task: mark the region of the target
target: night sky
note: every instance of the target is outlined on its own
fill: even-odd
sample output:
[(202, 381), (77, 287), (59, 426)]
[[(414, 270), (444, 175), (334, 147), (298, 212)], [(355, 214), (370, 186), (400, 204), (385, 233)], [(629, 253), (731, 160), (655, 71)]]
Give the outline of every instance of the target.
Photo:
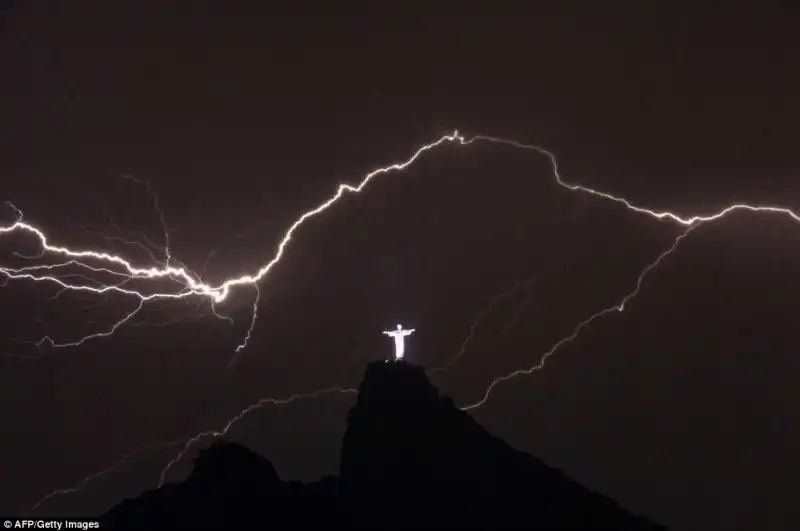
[[(271, 259), (284, 232), (301, 213), (378, 167), (407, 159), (420, 146), (454, 130), (539, 144), (556, 154), (564, 179), (684, 216), (713, 213), (736, 201), (800, 209), (798, 133), (800, 81), (800, 10), (737, 2), (517, 2), (489, 10), (485, 3), (456, 2), (419, 9), (406, 2), (390, 13), (384, 4), (229, 2), (6, 2), (0, 10), (0, 199), (10, 201), (57, 244), (115, 252), (143, 266), (156, 265), (141, 247), (119, 243), (119, 238), (164, 244), (154, 191), (169, 228), (170, 252), (210, 283), (253, 271)], [(405, 171), (383, 175), (300, 228), (279, 265), (262, 281), (258, 320), (246, 350), (233, 354), (249, 325), (256, 289), (240, 287), (217, 309), (235, 322), (217, 319), (204, 299), (148, 304), (135, 325), (77, 347), (58, 349), (30, 344), (46, 336), (66, 342), (103, 330), (136, 307), (135, 298), (63, 293), (55, 285), (11, 280), (0, 292), (0, 483), (0, 514), (26, 515), (52, 489), (73, 487), (140, 445), (170, 441), (222, 426), (241, 409), (263, 397), (283, 398), (334, 386), (358, 387), (367, 362), (392, 356), (392, 342), (380, 333), (399, 322), (417, 330), (407, 341), (407, 360), (433, 369), (451, 359), (490, 300), (524, 278), (531, 281), (498, 302), (478, 325), (460, 361), (430, 379), (460, 405), (477, 401), (494, 378), (531, 365), (583, 320), (631, 292), (642, 269), (670, 246), (683, 227), (633, 212), (617, 203), (557, 186), (547, 157), (507, 146), (479, 142), (465, 147), (449, 144), (427, 153)], [(647, 279), (624, 311), (598, 319), (550, 358), (544, 370), (498, 385), (486, 404), (470, 413), (490, 431), (624, 505), (679, 530), (796, 529), (800, 516), (800, 404), (797, 318), (800, 308), (800, 224), (782, 215), (738, 212), (694, 231)], [(283, 479), (311, 480), (338, 470), (338, 451), (353, 395), (332, 395), (252, 412), (228, 434), (272, 460)], [(178, 447), (143, 452), (78, 492), (47, 500), (36, 515), (92, 515), (153, 486)], [(34, 238), (17, 234), (0, 237), (1, 266), (41, 263), (13, 255), (39, 252)], [(192, 464), (188, 457), (171, 470), (167, 481), (182, 481)], [(14, 209), (0, 209), (2, 226), (15, 222)]]

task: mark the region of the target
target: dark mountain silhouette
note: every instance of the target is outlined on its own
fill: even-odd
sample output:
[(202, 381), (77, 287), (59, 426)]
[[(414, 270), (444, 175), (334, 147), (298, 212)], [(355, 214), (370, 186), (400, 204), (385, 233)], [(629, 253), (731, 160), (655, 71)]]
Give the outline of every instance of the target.
[(610, 499), (585, 488), (530, 455), (514, 449), (482, 428), (447, 397), (440, 397), (421, 368), (402, 362), (378, 362), (368, 365), (356, 404), (351, 410), (342, 446), (340, 477), (327, 477), (310, 484), (281, 481), (270, 462), (238, 444), (219, 442), (200, 452), (188, 480), (143, 493), (139, 498), (123, 501), (101, 518), (101, 529), (229, 528), (239, 525), (269, 529), (300, 529), (336, 526), (342, 529), (496, 529), (519, 528), (542, 530), (660, 530), (667, 529), (627, 512)]

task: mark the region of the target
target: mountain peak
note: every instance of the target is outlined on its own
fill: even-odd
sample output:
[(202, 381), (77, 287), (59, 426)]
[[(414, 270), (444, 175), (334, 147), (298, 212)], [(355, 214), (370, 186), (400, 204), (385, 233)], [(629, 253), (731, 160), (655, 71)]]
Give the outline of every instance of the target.
[(399, 361), (383, 361), (370, 363), (367, 367), (360, 388), (356, 405), (353, 411), (359, 412), (367, 408), (371, 410), (380, 409), (383, 414), (393, 413), (405, 417), (407, 411), (416, 411), (421, 412), (434, 406), (439, 398), (438, 390), (430, 383), (423, 368), (401, 360)]
[(402, 361), (374, 362), (367, 366), (356, 404), (351, 409), (341, 451), (340, 475), (309, 484), (281, 481), (269, 461), (234, 443), (217, 443), (199, 453), (192, 474), (185, 482), (144, 493), (140, 498), (123, 502), (103, 517), (103, 528), (150, 528), (245, 524), (250, 521), (292, 522), (295, 528), (340, 526), (353, 529), (490, 529), (505, 528), (638, 531), (666, 529), (621, 509), (613, 500), (584, 488), (559, 471), (495, 438), (431, 384), (422, 368)]
[(416, 518), (441, 524), (457, 521), (480, 526), (518, 527), (523, 520), (552, 529), (653, 529), (650, 524), (632, 516), (607, 497), (592, 492), (530, 455), (519, 451), (489, 433), (466, 413), (457, 408), (449, 397), (440, 396), (422, 368), (402, 362), (373, 362), (366, 369), (357, 403), (351, 410), (341, 452), (341, 485), (345, 495), (359, 499), (370, 499), (370, 510), (377, 514), (390, 509), (396, 499), (414, 500), (396, 519), (396, 524), (411, 525)]

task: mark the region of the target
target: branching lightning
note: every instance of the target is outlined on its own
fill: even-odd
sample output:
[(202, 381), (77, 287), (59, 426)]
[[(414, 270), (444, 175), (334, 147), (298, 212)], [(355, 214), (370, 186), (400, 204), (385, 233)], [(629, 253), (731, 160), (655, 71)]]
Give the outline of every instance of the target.
[[(131, 179), (146, 186), (151, 195), (164, 232), (164, 246), (157, 246), (148, 241), (117, 241), (143, 249), (151, 260), (151, 264), (139, 264), (123, 256), (101, 250), (72, 248), (53, 243), (44, 230), (24, 220), (23, 212), (14, 205), (7, 203), (17, 216), (16, 221), (8, 225), (0, 225), (0, 237), (16, 233), (33, 237), (38, 243), (41, 252), (34, 257), (15, 256), (22, 259), (57, 257), (61, 262), (28, 266), (0, 265), (0, 278), (53, 284), (59, 287), (59, 294), (72, 291), (94, 294), (100, 296), (117, 295), (135, 299), (135, 308), (105, 330), (68, 342), (57, 342), (47, 336), (38, 342), (58, 347), (79, 345), (90, 340), (113, 335), (121, 326), (132, 323), (133, 318), (150, 302), (181, 300), (195, 297), (210, 301), (212, 309), (227, 299), (235, 287), (253, 285), (257, 291), (250, 325), (242, 342), (236, 347), (237, 351), (245, 348), (257, 322), (257, 309), (261, 299), (259, 285), (280, 262), (297, 231), (306, 221), (326, 211), (346, 194), (360, 193), (376, 176), (404, 170), (426, 153), (446, 144), (467, 146), (478, 143), (498, 144), (535, 152), (548, 158), (555, 182), (569, 191), (585, 193), (620, 204), (630, 211), (685, 227), (671, 246), (641, 272), (633, 290), (613, 306), (601, 310), (578, 324), (571, 334), (558, 341), (532, 368), (518, 370), (493, 380), (480, 400), (462, 408), (468, 411), (485, 404), (493, 390), (502, 382), (542, 369), (549, 357), (566, 344), (574, 340), (590, 323), (610, 313), (623, 311), (630, 300), (637, 295), (646, 276), (676, 250), (685, 237), (702, 224), (720, 219), (738, 210), (782, 214), (800, 222), (800, 216), (788, 208), (767, 205), (733, 204), (711, 214), (683, 217), (673, 212), (653, 210), (633, 203), (625, 198), (577, 184), (568, 183), (561, 176), (556, 158), (553, 153), (539, 146), (495, 137), (479, 135), (467, 138), (455, 131), (418, 148), (408, 159), (372, 170), (357, 185), (341, 184), (329, 198), (299, 216), (283, 234), (272, 258), (251, 273), (231, 277), (217, 284), (206, 283), (171, 254), (168, 228), (157, 197), (149, 184), (133, 177)], [(245, 415), (267, 404), (287, 404), (301, 398), (312, 398), (331, 393), (357, 393), (356, 389), (345, 389), (336, 387), (312, 393), (294, 395), (286, 399), (265, 398), (243, 409), (221, 429), (203, 432), (185, 439), (163, 443), (161, 447), (183, 444), (183, 448), (162, 470), (159, 484), (163, 484), (170, 469), (185, 456), (192, 446), (204, 438), (224, 436)], [(72, 489), (57, 490), (37, 502), (36, 508), (55, 495), (78, 491), (91, 480), (108, 473), (151, 445), (128, 454), (111, 467), (87, 477)], [(482, 314), (473, 325), (457, 356), (448, 365), (462, 356)], [(159, 249), (164, 255), (163, 260), (157, 260), (151, 249)], [(105, 237), (110, 242), (115, 237)]]
[(494, 388), (501, 383), (521, 375), (528, 375), (536, 371), (543, 369), (548, 358), (564, 345), (569, 343), (576, 339), (583, 329), (597, 319), (613, 312), (620, 312), (624, 311), (626, 304), (638, 294), (641, 288), (643, 280), (653, 270), (666, 258), (674, 252), (685, 237), (701, 225), (695, 224), (687, 228), (678, 236), (667, 250), (663, 252), (640, 273), (633, 290), (623, 297), (618, 303), (597, 312), (579, 323), (569, 335), (559, 340), (541, 358), (538, 364), (526, 369), (520, 369), (506, 375), (494, 379), (487, 388), (483, 396), (479, 401), (461, 408), (463, 410), (470, 410), (485, 404)]
[[(512, 295), (524, 286), (528, 287), (536, 281), (537, 277), (528, 277), (517, 282), (509, 289), (494, 296), (484, 308), (479, 313), (469, 327), (468, 332), (461, 344), (458, 353), (443, 365), (429, 370), (432, 373), (445, 370), (459, 360), (465, 353), (468, 345), (471, 341), (477, 328), (483, 320), (487, 317), (500, 301)], [(518, 319), (521, 312), (517, 312), (513, 321), (504, 327), (504, 331), (514, 325)]]
[(150, 451), (167, 448), (183, 444), (181, 451), (163, 467), (160, 477), (159, 487), (163, 485), (169, 470), (184, 457), (191, 447), (204, 438), (215, 438), (225, 436), (231, 428), (246, 415), (266, 405), (285, 405), (301, 399), (309, 399), (335, 393), (346, 394), (357, 394), (359, 390), (337, 387), (333, 387), (313, 392), (296, 394), (284, 399), (264, 398), (248, 406), (227, 422), (221, 430), (211, 430), (191, 436), (160, 443), (146, 444), (131, 451), (107, 468), (89, 475), (73, 487), (55, 490), (38, 500), (32, 508), (32, 512), (36, 511), (46, 502), (54, 497), (78, 492), (86, 487), (90, 482), (113, 472), (135, 456)]
[[(347, 193), (359, 193), (378, 175), (405, 170), (423, 154), (445, 144), (470, 145), (477, 142), (484, 142), (507, 145), (520, 149), (535, 151), (549, 159), (556, 182), (565, 189), (591, 194), (623, 205), (630, 210), (661, 220), (671, 221), (686, 226), (719, 219), (736, 210), (781, 213), (800, 222), (800, 217), (788, 208), (742, 204), (731, 205), (713, 214), (682, 217), (670, 211), (657, 211), (636, 205), (624, 198), (583, 186), (566, 182), (560, 175), (556, 158), (551, 152), (539, 146), (495, 137), (479, 135), (468, 139), (455, 131), (418, 148), (408, 159), (370, 171), (357, 185), (341, 184), (329, 198), (298, 217), (284, 233), (272, 258), (253, 273), (229, 278), (216, 285), (203, 282), (201, 278), (171, 256), (169, 245), (169, 232), (157, 196), (148, 183), (131, 176), (126, 177), (146, 186), (153, 199), (154, 206), (160, 216), (165, 242), (163, 249), (165, 256), (164, 265), (139, 266), (122, 256), (98, 250), (74, 249), (52, 243), (43, 230), (23, 220), (22, 211), (14, 205), (10, 205), (18, 217), (14, 223), (0, 228), (0, 237), (12, 233), (25, 233), (34, 237), (42, 248), (39, 256), (53, 255), (69, 259), (59, 264), (38, 266), (38, 269), (0, 266), (0, 273), (10, 279), (54, 283), (66, 290), (92, 293), (97, 295), (118, 294), (139, 299), (141, 303), (159, 300), (177, 300), (196, 296), (209, 298), (214, 305), (225, 301), (236, 286), (255, 285), (263, 280), (281, 260), (296, 231), (309, 219), (323, 213)], [(68, 263), (79, 266), (95, 274), (106, 273), (123, 277), (127, 280), (153, 281), (153, 290), (130, 287), (125, 283), (98, 283), (58, 274), (58, 270)], [(76, 346), (90, 340), (111, 335), (135, 316), (137, 311), (126, 315), (105, 331), (91, 334), (76, 341), (56, 342), (51, 339), (45, 342), (57, 347)], [(173, 284), (173, 289), (164, 290), (164, 281)], [(246, 339), (237, 349), (246, 344)]]
[[(256, 291), (256, 297), (252, 307), (252, 318), (248, 329), (242, 342), (235, 348), (235, 352), (239, 352), (245, 348), (255, 327), (258, 316), (258, 306), (260, 302), (261, 293), (257, 284), (254, 284)], [(236, 358), (232, 358), (229, 366), (234, 362)]]
[(501, 330), (501, 336), (507, 336), (519, 321), (522, 315), (532, 302), (532, 283), (527, 283), (525, 286), (525, 297), (523, 301), (516, 310), (513, 317)]
[[(141, 303), (156, 300), (175, 300), (196, 296), (207, 297), (215, 304), (225, 301), (235, 286), (255, 285), (269, 274), (281, 259), (296, 230), (309, 219), (325, 211), (347, 193), (360, 193), (372, 179), (381, 174), (403, 170), (419, 158), (422, 154), (448, 142), (468, 143), (463, 137), (455, 132), (421, 147), (407, 160), (374, 170), (366, 175), (358, 185), (341, 184), (334, 194), (314, 208), (302, 214), (284, 234), (272, 259), (262, 266), (254, 273), (231, 278), (217, 285), (205, 284), (199, 277), (184, 266), (177, 267), (169, 264), (176, 261), (170, 255), (168, 233), (163, 212), (159, 207), (157, 197), (147, 183), (146, 186), (153, 196), (154, 205), (160, 216), (164, 230), (166, 260), (162, 267), (153, 266), (147, 267), (136, 266), (130, 260), (118, 255), (96, 250), (80, 250), (51, 244), (45, 232), (37, 227), (24, 221), (21, 210), (11, 205), (18, 216), (16, 223), (6, 226), (0, 226), (0, 236), (16, 232), (26, 233), (35, 237), (41, 248), (41, 255), (47, 254), (58, 255), (80, 261), (83, 267), (95, 273), (100, 273), (112, 266), (118, 268), (117, 273), (133, 280), (166, 280), (176, 283), (175, 289), (167, 291), (148, 291), (124, 287), (119, 284), (104, 284), (98, 287), (92, 283), (78, 283), (65, 280), (63, 276), (52, 274), (55, 266), (41, 266), (49, 274), (0, 266), (0, 273), (11, 279), (54, 283), (67, 290), (87, 292), (101, 295), (116, 293), (140, 299)], [(52, 346), (75, 346), (92, 339), (109, 336), (135, 316), (138, 310), (125, 316), (106, 331), (89, 335), (77, 341), (60, 343), (49, 341)], [(95, 262), (107, 264), (105, 268), (90, 265)], [(246, 339), (240, 346), (246, 345)]]
[(191, 437), (184, 439), (185, 443), (183, 449), (171, 460), (167, 464), (162, 470), (158, 486), (160, 487), (164, 484), (167, 474), (171, 468), (183, 458), (192, 446), (204, 438), (217, 438), (225, 436), (233, 426), (248, 414), (266, 405), (282, 405), (289, 404), (300, 399), (310, 399), (334, 393), (347, 394), (357, 394), (359, 390), (355, 389), (337, 387), (333, 387), (314, 392), (295, 394), (285, 399), (277, 399), (269, 397), (263, 398), (241, 410), (238, 414), (228, 421), (224, 427), (218, 430), (211, 430), (199, 433)]
[(78, 492), (84, 488), (92, 481), (109, 474), (118, 469), (131, 459), (136, 456), (149, 451), (166, 448), (184, 443), (186, 439), (185, 438), (161, 443), (147, 444), (129, 452), (113, 464), (104, 469), (86, 476), (83, 480), (73, 487), (55, 490), (43, 497), (35, 503), (31, 509), (31, 512), (36, 512), (42, 504), (55, 497), (74, 493)]

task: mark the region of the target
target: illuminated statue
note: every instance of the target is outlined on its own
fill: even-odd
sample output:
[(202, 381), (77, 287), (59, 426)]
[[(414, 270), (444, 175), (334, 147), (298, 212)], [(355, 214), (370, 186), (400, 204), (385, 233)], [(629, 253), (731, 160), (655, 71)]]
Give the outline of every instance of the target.
[(394, 338), (395, 344), (395, 359), (400, 361), (403, 357), (404, 353), (404, 338), (414, 332), (414, 329), (409, 330), (405, 330), (398, 324), (396, 330), (390, 331), (384, 331), (383, 333)]

